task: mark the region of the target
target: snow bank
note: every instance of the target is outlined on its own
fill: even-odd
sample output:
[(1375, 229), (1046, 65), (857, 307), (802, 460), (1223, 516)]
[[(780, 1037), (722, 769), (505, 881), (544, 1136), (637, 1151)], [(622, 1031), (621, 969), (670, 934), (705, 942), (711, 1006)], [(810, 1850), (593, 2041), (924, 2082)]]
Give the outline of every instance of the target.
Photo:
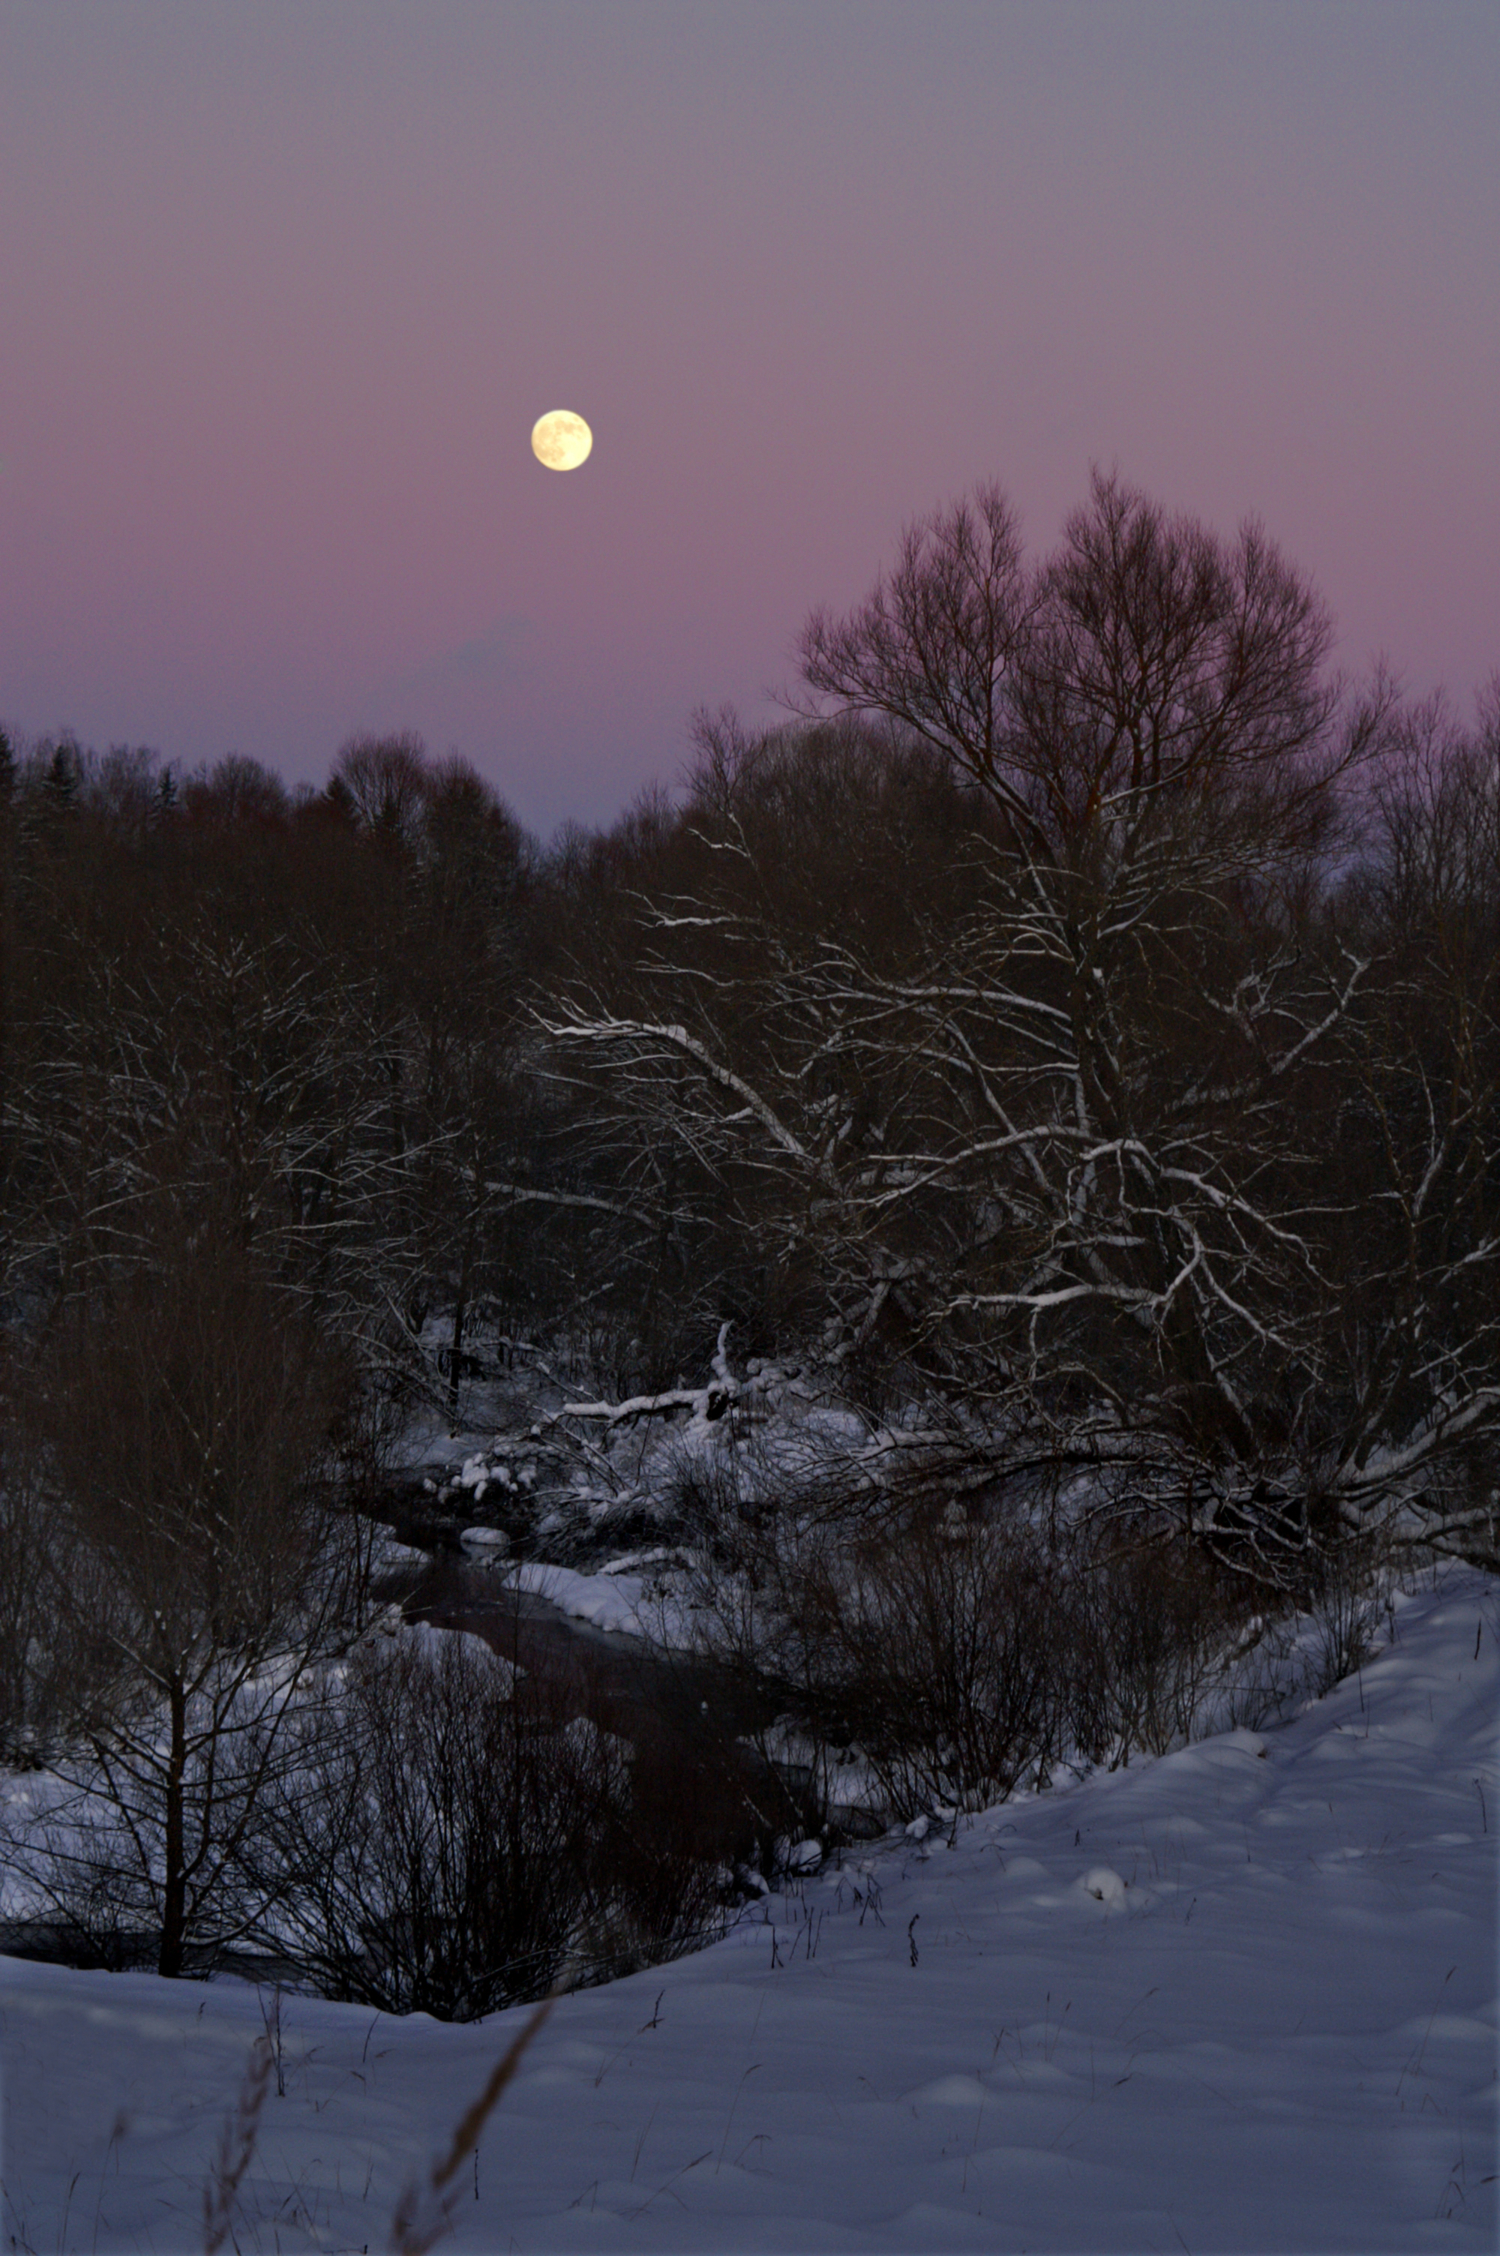
[(643, 1617), (644, 1589), (642, 1577), (626, 1573), (588, 1575), (560, 1566), (529, 1562), (516, 1569), (514, 1579), (520, 1589), (542, 1596), (564, 1613), (605, 1630), (616, 1630), (638, 1635), (650, 1627), (649, 1617)]
[[(1395, 1614), (1395, 1641), (1353, 1679), (1276, 1731), (1231, 1733), (1160, 1760), (999, 1807), (967, 1827), (896, 1839), (767, 1900), (712, 1950), (560, 2002), (497, 2111), (454, 2212), (454, 2248), (744, 2250), (1491, 2249), (1496, 2243), (1496, 1715), (1500, 1689), (1500, 1608), (1494, 1583), (1460, 1570)], [(31, 2250), (200, 2247), (203, 2179), (270, 1999), (235, 1981), (202, 1987), (1, 1962), (6, 2235)], [(281, 2018), (283, 2097), (272, 2086), (233, 2225), (240, 2250), (384, 2247), (396, 2196), (445, 2139), (522, 2016), (457, 2030), (289, 1997)]]
[(652, 1570), (653, 1563), (674, 1564), (681, 1556), (673, 1549), (634, 1555), (591, 1574), (539, 1562), (520, 1563), (508, 1576), (522, 1590), (544, 1597), (561, 1612), (605, 1630), (646, 1637), (659, 1646), (687, 1650), (695, 1645), (695, 1627), (685, 1598)]

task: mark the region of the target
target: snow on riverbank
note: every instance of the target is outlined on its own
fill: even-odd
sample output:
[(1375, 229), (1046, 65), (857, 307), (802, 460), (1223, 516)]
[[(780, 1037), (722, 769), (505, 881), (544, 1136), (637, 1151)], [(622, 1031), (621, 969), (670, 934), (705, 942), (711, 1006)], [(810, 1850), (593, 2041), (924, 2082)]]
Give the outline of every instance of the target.
[[(453, 2247), (615, 2250), (1010, 2249), (1490, 2249), (1496, 2242), (1496, 1950), (1500, 1589), (1457, 1570), (1396, 1608), (1394, 1644), (1284, 1728), (1227, 1734), (1154, 1762), (996, 1809), (955, 1834), (879, 1844), (757, 1909), (723, 1942), (695, 1957), (560, 2001), (494, 2116), (454, 2209)], [(199, 2248), (205, 2175), (270, 1999), (233, 1980), (203, 1986), (0, 1962), (5, 2241), (21, 2250)], [(399, 2191), (444, 2141), (523, 2014), (454, 2029), (291, 1997), (282, 2000), (283, 2097), (271, 2088), (233, 2222), (238, 2249), (384, 2248)]]
[(627, 1572), (586, 1574), (561, 1566), (528, 1561), (515, 1569), (510, 1577), (520, 1589), (546, 1598), (560, 1611), (603, 1630), (650, 1635), (657, 1626), (659, 1609), (649, 1607), (642, 1576)]

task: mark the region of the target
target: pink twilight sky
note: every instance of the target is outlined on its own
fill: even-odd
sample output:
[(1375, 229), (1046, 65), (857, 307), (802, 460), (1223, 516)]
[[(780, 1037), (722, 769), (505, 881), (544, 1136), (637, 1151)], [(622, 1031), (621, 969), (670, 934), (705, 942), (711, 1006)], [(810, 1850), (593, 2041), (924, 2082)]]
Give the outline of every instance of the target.
[[(644, 782), (680, 772), (691, 710), (730, 699), (759, 716), (808, 607), (857, 599), (909, 517), (998, 475), (1046, 547), (1098, 461), (1226, 531), (1254, 512), (1326, 592), (1353, 672), (1384, 651), (1417, 691), (1445, 681), (1464, 707), (1500, 659), (1500, 17), (1498, 0), (987, 0), (10, 0), (0, 4), (0, 719), (23, 737), (70, 726), (86, 743), (145, 742), (187, 768), (235, 749), (314, 780), (350, 732), (408, 726), (474, 760), (532, 826), (608, 821)], [(590, 419), (593, 459), (561, 476), (531, 458), (532, 420), (557, 405)]]

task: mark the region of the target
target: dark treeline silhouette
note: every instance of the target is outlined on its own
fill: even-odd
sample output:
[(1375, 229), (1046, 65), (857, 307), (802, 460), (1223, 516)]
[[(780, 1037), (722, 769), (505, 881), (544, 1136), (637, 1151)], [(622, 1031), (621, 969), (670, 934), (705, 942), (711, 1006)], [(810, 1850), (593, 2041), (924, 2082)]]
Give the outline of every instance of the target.
[[(36, 1661), (66, 1562), (73, 1681), (114, 1687), (94, 1756), (119, 1762), (120, 1670), (180, 1722), (194, 1684), (209, 1702), (208, 1738), (167, 1751), (168, 1852), (166, 1964), (181, 1965), (194, 1888), (232, 1861), (248, 1773), (192, 1840), (183, 1780), (232, 1725), (268, 1779), (277, 1761), (242, 1692), (269, 1650), (314, 1652), (358, 1558), (334, 1566), (308, 1500), (356, 1483), (379, 1439), (419, 1396), (457, 1420), (481, 1311), (488, 1356), (524, 1348), (614, 1399), (681, 1388), (728, 1336), (735, 1358), (791, 1358), (873, 1419), (924, 1418), (975, 1495), (1084, 1493), (1106, 1523), (1214, 1571), (1296, 1596), (1343, 1550), (1389, 1536), (1500, 1564), (1500, 679), (1473, 718), (1332, 675), (1327, 612), (1257, 528), (1229, 543), (1100, 477), (1051, 556), (1030, 560), (998, 489), (920, 521), (864, 604), (803, 633), (801, 709), (770, 732), (704, 715), (682, 788), (541, 850), (478, 773), (407, 736), (351, 741), (314, 791), (237, 756), (186, 775), (145, 751), (4, 740), (0, 755), (0, 1311), (4, 1332), (5, 1733), (14, 1748), (65, 1695)], [(826, 1619), (855, 1649), (846, 1593)]]
[(441, 1313), (456, 1391), (470, 1310), (484, 1303), (504, 1336), (586, 1341), (606, 1387), (670, 1386), (732, 1317), (739, 1350), (814, 1349), (859, 1385), (980, 1407), (1032, 1457), (1095, 1468), (1127, 1497), (1242, 1547), (1258, 1568), (1400, 1507), (1463, 1548), (1491, 1542), (1496, 1323), (1500, 702), (1465, 729), (1440, 701), (1406, 708), (1384, 682), (1353, 696), (1328, 673), (1329, 622), (1315, 594), (1255, 529), (1228, 545), (1103, 478), (1053, 556), (1029, 564), (998, 490), (915, 526), (894, 568), (846, 621), (815, 615), (802, 639), (805, 714), (755, 738), (728, 716), (699, 722), (699, 758), (676, 801), (651, 794), (608, 833), (568, 833), (544, 855), (474, 770), (404, 737), (347, 744), (322, 791), (297, 793), (243, 758), (182, 778), (143, 753), (46, 742), (6, 758), (1, 1280), (13, 1336), (43, 1344), (67, 1307), (113, 1286), (170, 1238), (216, 1237), (390, 1380), (418, 1374), (417, 1335)]

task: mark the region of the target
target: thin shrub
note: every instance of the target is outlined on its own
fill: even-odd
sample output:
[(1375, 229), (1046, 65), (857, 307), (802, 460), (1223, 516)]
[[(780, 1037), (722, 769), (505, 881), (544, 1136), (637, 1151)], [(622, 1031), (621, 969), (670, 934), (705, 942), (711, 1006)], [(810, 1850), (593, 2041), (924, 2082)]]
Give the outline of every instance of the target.
[(0, 1762), (24, 1768), (38, 1763), (86, 1702), (87, 1691), (101, 1675), (101, 1660), (80, 1624), (68, 1619), (57, 1601), (58, 1584), (68, 1582), (77, 1564), (67, 1522), (43, 1487), (35, 1457), (13, 1421), (0, 1374)]
[(1319, 1699), (1361, 1668), (1376, 1644), (1390, 1582), (1377, 1544), (1350, 1540), (1335, 1549), (1316, 1553), (1310, 1567), (1302, 1602), (1313, 1623), (1314, 1648), (1310, 1690)]
[(1189, 1740), (1198, 1729), (1221, 1666), (1226, 1636), (1245, 1609), (1244, 1596), (1231, 1592), (1211, 1561), (1182, 1538), (1109, 1530), (1100, 1537), (1083, 1536), (1074, 1547), (1068, 1578), (1067, 1637), (1059, 1652), (1066, 1671), (1067, 1722), (1075, 1746), (1092, 1762), (1123, 1766), (1135, 1751), (1158, 1756)]
[(566, 1692), (541, 1677), (518, 1672), (472, 1637), (432, 1631), (372, 1639), (351, 1656), (341, 1690), (304, 1721), (301, 1773), (269, 1812), (259, 1851), (274, 1860), (278, 1913), (266, 1939), (323, 1993), (396, 2013), (423, 2010), (445, 2020), (468, 2020), (545, 1993), (562, 1977), (594, 1979), (674, 1954), (712, 1929), (717, 1911), (717, 1865), (642, 1827), (634, 1802), (629, 1748), (572, 1709)]
[(706, 1646), (779, 1685), (787, 1712), (819, 1742), (852, 1749), (891, 1814), (904, 1818), (938, 1806), (970, 1809), (1004, 1797), (1026, 1778), (1045, 1779), (1056, 1760), (1122, 1764), (1135, 1752), (1157, 1755), (1216, 1725), (1227, 1653), (1249, 1616), (1254, 1594), (1232, 1581), (1179, 1530), (1028, 1510), (1024, 1494), (1007, 1501), (998, 1482), (960, 1493), (961, 1460), (946, 1464), (937, 1451), (899, 1463), (882, 1487), (846, 1452), (812, 1452), (777, 1494), (767, 1463), (739, 1468), (723, 1454), (693, 1466), (699, 1565), (692, 1597)]
[(854, 1550), (851, 1573), (841, 1573), (827, 1548), (821, 1585), (808, 1592), (839, 1663), (844, 1698), (854, 1732), (894, 1814), (903, 1819), (936, 1806), (974, 1810), (1009, 1796), (1028, 1772), (1044, 1774), (1056, 1745), (1062, 1710), (1057, 1662), (1061, 1621), (1056, 1570), (1040, 1541), (1023, 1525), (998, 1524), (951, 1507), (941, 1511), (920, 1507), (865, 1538)]
[(706, 1643), (774, 1679), (788, 1711), (818, 1739), (853, 1752), (891, 1813), (906, 1818), (939, 1805), (974, 1809), (1001, 1798), (1050, 1759), (1062, 1713), (1057, 1658), (1059, 1578), (1042, 1540), (1022, 1522), (969, 1513), (943, 1497), (909, 1493), (877, 1510), (862, 1487), (841, 1514), (825, 1489), (812, 1510), (770, 1506), (735, 1529), (731, 1565), (720, 1557), (705, 1559), (695, 1594)]

